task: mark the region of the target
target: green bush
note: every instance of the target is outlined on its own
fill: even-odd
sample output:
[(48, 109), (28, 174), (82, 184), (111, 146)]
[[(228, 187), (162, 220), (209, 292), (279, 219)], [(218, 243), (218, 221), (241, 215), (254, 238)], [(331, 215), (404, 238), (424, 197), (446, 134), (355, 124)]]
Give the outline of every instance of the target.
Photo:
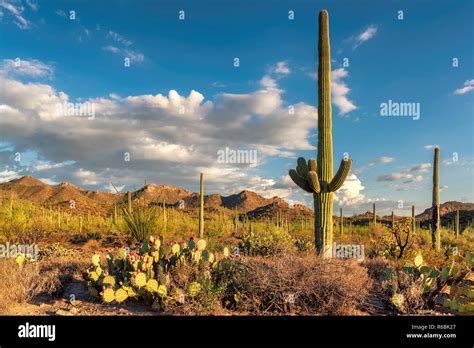
[(278, 255), (287, 252), (296, 251), (295, 240), (285, 230), (276, 229), (272, 231), (266, 230), (258, 233), (250, 232), (243, 235), (239, 244), (239, 250), (246, 255), (253, 256), (263, 256)]

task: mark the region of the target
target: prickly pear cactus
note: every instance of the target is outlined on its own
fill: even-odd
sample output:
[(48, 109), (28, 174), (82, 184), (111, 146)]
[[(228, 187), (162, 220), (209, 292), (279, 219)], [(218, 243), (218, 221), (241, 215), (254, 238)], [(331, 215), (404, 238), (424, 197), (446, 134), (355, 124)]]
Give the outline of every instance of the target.
[[(169, 302), (184, 303), (186, 296), (194, 298), (203, 290), (201, 282), (208, 284), (212, 282), (213, 270), (217, 268), (221, 261), (226, 259), (229, 255), (228, 248), (224, 249), (224, 258), (220, 259), (216, 254), (206, 250), (207, 244), (203, 238), (196, 241), (192, 239), (185, 243), (165, 243), (162, 238), (151, 237), (149, 241), (134, 247), (130, 252), (126, 249), (119, 249), (116, 256), (111, 253), (106, 255), (106, 267), (101, 267), (101, 255), (97, 254), (91, 257), (92, 265), (87, 274), (88, 291), (91, 297), (100, 298), (107, 303), (115, 302), (122, 303), (130, 299), (141, 299), (153, 302), (152, 309), (157, 310), (163, 310)], [(197, 281), (191, 281), (185, 292), (174, 283), (171, 276), (176, 268), (181, 266), (194, 268), (197, 273), (193, 276)]]

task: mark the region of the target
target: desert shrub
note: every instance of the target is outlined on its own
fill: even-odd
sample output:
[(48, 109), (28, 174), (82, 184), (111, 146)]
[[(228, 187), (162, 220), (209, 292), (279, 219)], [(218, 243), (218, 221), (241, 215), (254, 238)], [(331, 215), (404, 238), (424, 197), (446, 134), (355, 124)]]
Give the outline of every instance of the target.
[(306, 252), (310, 252), (314, 251), (314, 242), (306, 238), (299, 238), (295, 239), (295, 245), (298, 252), (302, 253)]
[(303, 256), (287, 254), (273, 257), (255, 257), (225, 260), (221, 265), (220, 274), (215, 278), (219, 281), (228, 283), (226, 292), (223, 298), (224, 306), (231, 309), (257, 315), (269, 315), (288, 314), (292, 313), (314, 315), (348, 315), (360, 313), (359, 309), (363, 307), (372, 283), (366, 269), (355, 262), (321, 258), (315, 255), (307, 255)]
[(77, 254), (81, 254), (81, 252), (75, 249), (73, 249), (67, 248), (60, 244), (61, 243), (55, 242), (57, 243), (54, 243), (42, 246), (39, 249), (39, 257), (40, 259), (48, 257), (50, 258), (53, 257), (62, 257), (69, 256), (73, 257), (79, 255)]
[(415, 239), (412, 233), (410, 219), (402, 219), (404, 220), (397, 221), (394, 227), (390, 226), (387, 227), (383, 226), (377, 226), (378, 232), (370, 239), (368, 255), (371, 258), (376, 257), (380, 257), (392, 259), (401, 259), (410, 251), (414, 243)]
[(148, 209), (144, 208), (138, 208), (133, 211), (129, 211), (124, 208), (124, 221), (131, 234), (135, 241), (139, 242), (148, 241), (149, 237), (155, 232), (156, 228), (157, 219), (156, 214), (156, 210), (153, 208)]
[(378, 282), (382, 282), (382, 281), (386, 280), (386, 273), (387, 275), (386, 269), (389, 267), (394, 267), (394, 262), (382, 257), (374, 257), (372, 258), (367, 258), (363, 261), (362, 265), (367, 268), (370, 278)]
[(394, 239), (397, 247), (396, 250), (396, 258), (401, 259), (406, 251), (410, 249), (414, 242), (411, 221), (411, 219), (402, 219), (401, 221), (397, 221), (393, 227), (389, 227), (389, 231)]
[(239, 248), (242, 253), (248, 256), (262, 256), (279, 255), (283, 253), (291, 252), (296, 250), (295, 241), (289, 233), (283, 230), (277, 229), (273, 230), (269, 230), (259, 231), (258, 233), (250, 232), (243, 235), (239, 244)]
[(0, 314), (5, 314), (13, 306), (30, 301), (39, 295), (56, 295), (60, 294), (64, 287), (65, 283), (69, 282), (73, 277), (79, 278), (85, 266), (85, 260), (77, 257), (64, 256), (62, 257), (49, 257), (37, 262), (25, 262), (19, 265), (12, 259), (0, 259)]
[(89, 240), (98, 240), (102, 238), (101, 234), (98, 232), (88, 232), (86, 235), (86, 239)]
[(380, 236), (374, 237), (369, 240), (368, 256), (371, 258), (381, 257), (383, 258), (392, 259), (396, 258), (397, 252), (397, 246), (395, 241), (392, 237), (387, 234), (381, 234)]
[[(100, 298), (106, 303), (116, 302), (120, 303), (130, 299), (142, 301), (151, 305), (152, 310), (185, 311), (193, 310), (195, 314), (210, 308), (219, 303), (220, 294), (223, 290), (223, 284), (216, 285), (213, 279), (214, 269), (218, 267), (221, 261), (217, 255), (207, 250), (206, 241), (202, 239), (197, 241), (192, 239), (185, 243), (164, 244), (163, 238), (150, 237), (149, 242), (144, 242), (129, 253), (126, 249), (120, 249), (116, 256), (110, 253), (104, 258), (97, 254), (92, 257), (93, 266), (88, 270), (88, 285), (89, 293), (92, 297)], [(230, 255), (225, 247), (223, 259)]]

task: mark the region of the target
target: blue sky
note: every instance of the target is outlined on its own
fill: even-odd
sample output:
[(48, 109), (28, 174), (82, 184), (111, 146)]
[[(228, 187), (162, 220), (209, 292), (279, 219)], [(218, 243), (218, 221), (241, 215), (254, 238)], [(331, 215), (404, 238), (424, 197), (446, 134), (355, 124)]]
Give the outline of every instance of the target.
[[(354, 161), (350, 180), (336, 197), (335, 210), (341, 204), (348, 213), (365, 211), (375, 200), (385, 212), (407, 213), (412, 203), (422, 210), (430, 205), (432, 145), (441, 146), (441, 170), (442, 200), (473, 201), (474, 142), (473, 137), (474, 54), (473, 1), (351, 1), (295, 1), (290, 4), (282, 1), (43, 1), (0, 1), (0, 77), (3, 86), (0, 103), (0, 181), (28, 174), (56, 183), (64, 180), (97, 189), (109, 189), (109, 181), (125, 189), (140, 187), (143, 181), (177, 185), (196, 191), (200, 170), (206, 174), (206, 192), (234, 193), (246, 187), (267, 196), (279, 195), (311, 205), (311, 196), (302, 194), (286, 175), (298, 156), (315, 157), (317, 104), (317, 13), (324, 8), (329, 10), (333, 79), (333, 135), (335, 164), (347, 151)], [(64, 101), (97, 103), (95, 120), (51, 116), (58, 103)], [(225, 148), (258, 150), (258, 165), (216, 164), (216, 152)], [(421, 117), (381, 117), (380, 104), (389, 101), (419, 104)], [(131, 162), (123, 162), (124, 152), (131, 153)], [(130, 68), (123, 65), (127, 56), (131, 61)], [(21, 154), (21, 162), (14, 160), (16, 152)], [(294, 11), (294, 20), (288, 19), (289, 11)], [(295, 107), (295, 114), (287, 113), (290, 106)], [(75, 11), (75, 20), (70, 20), (70, 11)], [(182, 105), (185, 110), (182, 115), (176, 110)], [(399, 200), (404, 201), (404, 208), (398, 209)], [(234, 58), (239, 58), (239, 67), (234, 66)], [(458, 66), (453, 68), (453, 58), (457, 58)], [(179, 19), (181, 9), (186, 18)]]

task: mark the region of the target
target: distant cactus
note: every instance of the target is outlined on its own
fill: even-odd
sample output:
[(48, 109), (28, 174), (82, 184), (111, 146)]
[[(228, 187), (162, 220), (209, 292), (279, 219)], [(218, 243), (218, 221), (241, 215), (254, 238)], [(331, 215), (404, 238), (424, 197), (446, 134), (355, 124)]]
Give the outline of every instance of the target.
[(377, 222), (376, 217), (376, 207), (374, 202), (373, 205), (373, 227), (376, 227)]
[(330, 77), (331, 70), (328, 11), (324, 10), (319, 13), (318, 67), (318, 137), (317, 160), (311, 158), (307, 161), (303, 158), (298, 158), (296, 170), (290, 170), (289, 174), (293, 181), (305, 191), (313, 194), (315, 215), (315, 243), (317, 252), (327, 257), (332, 257), (333, 225), (333, 193), (342, 186), (351, 168), (352, 161), (347, 155), (341, 162), (340, 167), (335, 176), (333, 174), (332, 124), (331, 94)]
[(343, 220), (343, 212), (341, 207), (340, 209), (340, 233), (342, 237), (343, 233), (344, 227)]
[(455, 224), (455, 230), (456, 240), (459, 236), (460, 226), (460, 221), (459, 210), (456, 211)]
[(127, 193), (128, 208), (128, 212), (131, 213), (132, 211), (132, 202), (131, 193), (129, 190)]
[(168, 222), (167, 217), (166, 206), (165, 202), (162, 203), (163, 215), (163, 229), (166, 234), (167, 231), (167, 220)]
[(412, 231), (414, 235), (416, 232), (416, 220), (415, 211), (415, 207), (416, 206), (412, 205)]
[(203, 177), (203, 173), (201, 173), (200, 176), (200, 199), (199, 218), (199, 234), (200, 238), (203, 238), (204, 230), (204, 188)]
[(432, 207), (432, 229), (431, 227), (432, 234), (432, 248), (436, 250), (436, 251), (440, 251), (441, 247), (440, 234), (440, 205), (439, 182), (439, 149), (440, 148), (436, 147), (434, 153), (433, 179)]
[(391, 219), (391, 227), (394, 228), (395, 226), (395, 218), (394, 213), (392, 210)]

